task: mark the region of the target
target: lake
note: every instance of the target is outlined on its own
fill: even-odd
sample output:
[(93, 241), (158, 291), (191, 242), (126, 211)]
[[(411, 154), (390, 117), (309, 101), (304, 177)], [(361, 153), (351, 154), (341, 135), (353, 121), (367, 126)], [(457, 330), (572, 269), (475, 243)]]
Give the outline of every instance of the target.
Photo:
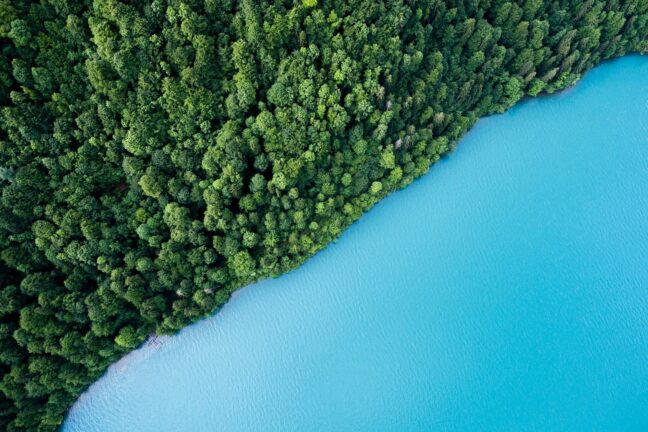
[(406, 189), (388, 197), (346, 231), (338, 241), (289, 274), (241, 289), (217, 315), (136, 351), (114, 365), (74, 404), (62, 429), (66, 432), (362, 431), (429, 430), (470, 431), (648, 431), (648, 57), (631, 56), (598, 66), (573, 88), (556, 95), (523, 102), (505, 114), (480, 120), (461, 142), (456, 152)]

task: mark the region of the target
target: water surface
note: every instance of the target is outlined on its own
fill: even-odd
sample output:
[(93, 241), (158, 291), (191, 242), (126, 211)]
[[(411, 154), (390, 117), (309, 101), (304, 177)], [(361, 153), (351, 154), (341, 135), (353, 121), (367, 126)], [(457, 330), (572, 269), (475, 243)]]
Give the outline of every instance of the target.
[(648, 431), (648, 57), (631, 56), (595, 68), (574, 88), (555, 96), (526, 101), (505, 114), (481, 120), (462, 141), (455, 154), (439, 163), (419, 181), (384, 200), (352, 227), (339, 240), (292, 273), (242, 289), (216, 316), (192, 326), (158, 346), (146, 346), (114, 365), (75, 403), (63, 428), (63, 432), (342, 431), (447, 430), (454, 431)]

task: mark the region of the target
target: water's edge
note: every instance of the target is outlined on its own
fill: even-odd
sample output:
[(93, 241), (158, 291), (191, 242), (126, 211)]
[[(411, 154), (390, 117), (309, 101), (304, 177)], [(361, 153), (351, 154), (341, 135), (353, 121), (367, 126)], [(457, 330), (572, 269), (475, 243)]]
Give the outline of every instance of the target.
[[(64, 425), (63, 430), (83, 430), (81, 429), (75, 429), (75, 420), (71, 417), (80, 410), (79, 405), (84, 404), (88, 399), (92, 399), (96, 394), (98, 383), (112, 376), (125, 373), (130, 369), (137, 369), (149, 359), (157, 357), (158, 352), (160, 356), (167, 355), (171, 346), (177, 344), (177, 340), (183, 336), (174, 336), (176, 337), (166, 337), (159, 339), (160, 344), (154, 343), (147, 343), (142, 347), (132, 352), (110, 367), (101, 379), (96, 383), (92, 385), (90, 389), (81, 396), (70, 412), (68, 419), (69, 421)], [(248, 285), (245, 289), (241, 289), (234, 294), (227, 306), (213, 317), (190, 326), (192, 331), (195, 326), (212, 326), (226, 319), (219, 316), (228, 308), (232, 309), (229, 304), (234, 303), (247, 294), (247, 289), (252, 285)], [(631, 56), (620, 60), (615, 60), (612, 62), (604, 62), (607, 64), (597, 66), (595, 70), (605, 67), (611, 67), (618, 62), (635, 62), (639, 65), (643, 61), (638, 59), (638, 56)], [(287, 274), (293, 279), (304, 277), (298, 272), (307, 267), (314, 267), (311, 263), (312, 257), (306, 264), (301, 266), (298, 271), (293, 271)], [(520, 102), (514, 109), (517, 112), (530, 104), (536, 104), (540, 102), (538, 99), (534, 98)], [(550, 103), (555, 98), (565, 97), (565, 92), (552, 95), (552, 98), (542, 98), (541, 103)], [(266, 280), (255, 284), (266, 285), (266, 288), (274, 286), (277, 290), (277, 280)], [(478, 123), (473, 129), (482, 129), (480, 125), (491, 122), (500, 115), (494, 117), (482, 119)], [(318, 257), (324, 253), (334, 254), (339, 252), (329, 250), (333, 247), (329, 245), (324, 252), (320, 251), (317, 255)], [(420, 184), (423, 180), (419, 180), (406, 189), (408, 192), (412, 187), (423, 188)], [(355, 252), (362, 254), (362, 244), (357, 244)], [(393, 198), (379, 202), (377, 206), (385, 206), (384, 201), (395, 200)], [(407, 276), (415, 280), (417, 275), (414, 273)], [(392, 271), (395, 269), (388, 264), (386, 264), (387, 269)], [(448, 191), (441, 190), (436, 192), (441, 194), (450, 192), (452, 191)], [(592, 72), (590, 71), (585, 75), (584, 79), (588, 78)], [(345, 229), (345, 237), (350, 236), (346, 233), (351, 229)], [(353, 247), (347, 240), (346, 247)], [(574, 91), (578, 89), (583, 80), (581, 80)], [(406, 191), (399, 191), (398, 195), (394, 194), (394, 196), (398, 196)], [(186, 329), (180, 332), (180, 335), (190, 330)], [(407, 210), (408, 206), (404, 206), (400, 211)], [(431, 174), (428, 174), (422, 178), (428, 178)], [(200, 359), (199, 362), (204, 363), (205, 359)], [(283, 280), (286, 276), (282, 276), (279, 280)], [(362, 219), (366, 219), (366, 215), (363, 215)], [(460, 178), (457, 182), (461, 183)], [(464, 137), (462, 141), (467, 140)], [(354, 227), (359, 224), (353, 224)], [(312, 280), (308, 283), (314, 283)], [(516, 116), (514, 114), (508, 116)], [(250, 301), (246, 299), (242, 301)], [(372, 210), (372, 213), (377, 210)], [(210, 324), (205, 323), (210, 322)]]

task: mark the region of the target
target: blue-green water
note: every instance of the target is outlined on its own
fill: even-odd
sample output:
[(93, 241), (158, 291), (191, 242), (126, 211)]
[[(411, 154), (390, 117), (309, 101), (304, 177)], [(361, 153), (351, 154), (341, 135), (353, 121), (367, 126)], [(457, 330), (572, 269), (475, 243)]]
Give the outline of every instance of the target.
[(505, 114), (480, 121), (465, 138), (454, 155), (436, 165), (425, 177), (382, 202), (350, 228), (338, 241), (291, 274), (242, 289), (220, 313), (154, 345), (145, 346), (115, 365), (77, 401), (63, 428), (63, 432), (342, 431), (448, 430), (453, 431), (648, 431), (648, 57), (633, 56), (606, 64), (590, 72), (576, 87), (556, 96), (526, 101)]

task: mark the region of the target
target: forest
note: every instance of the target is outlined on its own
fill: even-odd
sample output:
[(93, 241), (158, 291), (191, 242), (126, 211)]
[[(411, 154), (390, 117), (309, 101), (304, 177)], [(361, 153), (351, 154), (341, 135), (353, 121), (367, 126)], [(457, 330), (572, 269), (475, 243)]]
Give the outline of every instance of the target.
[(648, 0), (0, 0), (0, 429), (8, 431), (55, 431), (73, 402), (111, 364), (154, 334), (170, 334), (218, 310), (236, 289), (262, 278), (275, 277), (296, 267), (333, 240), (380, 199), (412, 182), (448, 153), (480, 116), (503, 112), (522, 98), (551, 93), (574, 83), (590, 68), (605, 59), (648, 50)]

